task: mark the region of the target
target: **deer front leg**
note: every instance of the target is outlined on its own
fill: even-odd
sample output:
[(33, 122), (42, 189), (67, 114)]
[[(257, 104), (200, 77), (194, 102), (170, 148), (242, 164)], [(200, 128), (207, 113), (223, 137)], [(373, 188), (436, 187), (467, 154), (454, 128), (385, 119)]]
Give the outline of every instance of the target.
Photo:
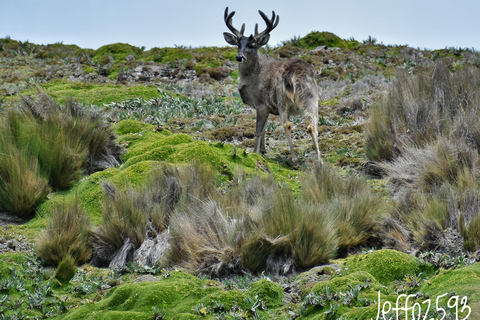
[(265, 142), (265, 133), (266, 125), (268, 120), (269, 114), (268, 110), (263, 106), (262, 106), (256, 109), (256, 138), (254, 150), (255, 153), (264, 154), (266, 153)]

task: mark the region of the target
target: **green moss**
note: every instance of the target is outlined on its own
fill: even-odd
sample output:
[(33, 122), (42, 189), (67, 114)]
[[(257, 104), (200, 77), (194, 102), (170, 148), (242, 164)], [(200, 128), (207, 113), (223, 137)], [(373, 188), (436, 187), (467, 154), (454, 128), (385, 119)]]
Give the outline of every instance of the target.
[(122, 135), (130, 134), (135, 133), (139, 133), (143, 131), (155, 131), (156, 127), (152, 125), (148, 124), (135, 120), (122, 120), (113, 127), (117, 134)]
[(93, 58), (98, 61), (102, 64), (110, 63), (110, 57), (112, 57), (115, 62), (120, 62), (125, 60), (129, 55), (133, 55), (137, 58), (141, 57), (142, 51), (140, 48), (128, 44), (122, 43), (117, 43), (103, 46), (96, 50), (95, 54)]
[(144, 60), (149, 61), (153, 61), (159, 63), (174, 63), (183, 60), (189, 60), (193, 59), (193, 55), (190, 49), (185, 48), (181, 47), (174, 48), (153, 48), (150, 50), (145, 52), (143, 56), (144, 56)]
[[(103, 299), (99, 302), (85, 305), (56, 318), (59, 319), (152, 319), (152, 307), (165, 311), (165, 319), (199, 319), (203, 317), (194, 310), (200, 301), (207, 306), (213, 306), (214, 301), (225, 304), (226, 310), (236, 304), (244, 307), (244, 295), (238, 290), (227, 292), (221, 289), (208, 280), (202, 280), (182, 272), (172, 272), (170, 276), (161, 280), (154, 282), (128, 284), (122, 285), (114, 289)], [(206, 318), (213, 319), (213, 314), (208, 314)]]
[(365, 254), (361, 254), (350, 257), (346, 260), (345, 265), (349, 272), (361, 271), (365, 271), (369, 273), (382, 284), (387, 284), (396, 280), (403, 280), (406, 275), (416, 275), (422, 270), (419, 261), (414, 257), (410, 255), (393, 250), (388, 249), (384, 249)]
[(252, 284), (248, 290), (246, 291), (246, 295), (254, 299), (257, 296), (263, 301), (268, 308), (272, 308), (279, 307), (283, 305), (283, 301), (284, 295), (283, 288), (278, 284), (273, 282), (266, 279), (261, 280), (256, 282)]
[(96, 74), (97, 72), (98, 71), (94, 68), (88, 65), (84, 65), (83, 69), (85, 74), (94, 73)]
[(320, 32), (316, 31), (308, 34), (304, 37), (299, 40), (299, 46), (307, 48), (312, 49), (322, 45), (326, 45), (330, 47), (347, 48), (349, 44), (344, 40), (332, 33), (328, 32)]
[[(117, 102), (140, 97), (146, 99), (146, 100), (156, 98), (160, 94), (155, 86), (133, 86), (129, 87), (121, 85), (111, 84), (99, 84), (70, 82), (57, 80), (42, 84), (42, 86), (51, 97), (56, 101), (63, 104), (68, 99), (72, 99), (90, 105), (92, 104), (100, 106), (106, 103)], [(38, 92), (35, 88), (34, 88), (23, 91), (21, 95), (28, 96), (36, 96)]]
[[(480, 291), (478, 290), (480, 287), (480, 262), (466, 267), (453, 270), (443, 270), (441, 273), (425, 282), (420, 288), (419, 291), (427, 294), (431, 297), (435, 298), (447, 293), (455, 292), (455, 294), (461, 297), (466, 296), (468, 297), (468, 304), (472, 309), (472, 315), (480, 315)], [(446, 295), (447, 299), (443, 298), (442, 302), (446, 303), (450, 295)]]
[(371, 290), (381, 289), (381, 287), (378, 281), (370, 273), (363, 271), (357, 271), (350, 274), (333, 278), (330, 280), (317, 283), (311, 290), (312, 293), (318, 294), (325, 294), (327, 287), (330, 292), (346, 292), (357, 285), (364, 285), (370, 283)]

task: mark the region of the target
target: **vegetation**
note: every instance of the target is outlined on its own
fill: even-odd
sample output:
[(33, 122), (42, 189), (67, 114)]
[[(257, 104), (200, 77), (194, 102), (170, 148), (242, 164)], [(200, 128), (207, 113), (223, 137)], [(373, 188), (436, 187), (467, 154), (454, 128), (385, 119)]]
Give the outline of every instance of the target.
[[(345, 40), (327, 32), (314, 32), (302, 38), (297, 36), (277, 47), (266, 47), (264, 52), (275, 57), (302, 57), (317, 68), (320, 100), (319, 138), (324, 164), (313, 162), (311, 142), (298, 118), (292, 119), (299, 163), (291, 164), (278, 117), (272, 116), (266, 131), (267, 156), (248, 153), (253, 144), (255, 113), (242, 105), (237, 89), (238, 73), (234, 61), (236, 48), (138, 48), (121, 42), (93, 50), (59, 44), (46, 46), (0, 38), (0, 295), (0, 319), (54, 318), (229, 319), (374, 319), (382, 302), (395, 303), (401, 293), (416, 296), (409, 304), (435, 301), (452, 319), (477, 313), (480, 298), (475, 290), (480, 272), (474, 251), (479, 249), (478, 186), (478, 138), (475, 126), (479, 56), (474, 50), (455, 48), (433, 51), (381, 44), (373, 36), (364, 41)], [(17, 224), (4, 218), (11, 214), (30, 220)], [(427, 318), (443, 317), (436, 309), (423, 316)], [(458, 315), (451, 303), (459, 301)]]
[(0, 174), (0, 203), (3, 208), (14, 214), (24, 218), (32, 217), (38, 204), (44, 201), (51, 189), (56, 190), (65, 190), (71, 188), (75, 182), (79, 181), (84, 172), (91, 173), (119, 164), (118, 159), (124, 150), (115, 140), (115, 135), (108, 125), (102, 123), (98, 114), (93, 114), (83, 111), (76, 102), (69, 101), (64, 106), (60, 106), (47, 95), (41, 87), (37, 86), (39, 95), (36, 101), (26, 97), (22, 97), (22, 103), (7, 109), (0, 116), (2, 134)]
[(460, 241), (466, 251), (475, 251), (480, 249), (478, 204), (479, 190), (477, 166), (480, 142), (476, 122), (478, 107), (478, 87), (473, 84), (480, 80), (480, 74), (477, 68), (467, 67), (451, 73), (444, 63), (437, 63), (432, 69), (422, 70), (411, 76), (404, 71), (399, 70), (393, 84), (392, 91), (372, 111), (371, 120), (367, 127), (366, 147), (368, 156), (375, 161), (389, 161), (380, 165), (390, 179), (399, 201), (396, 209), (385, 222), (383, 228), (385, 236), (395, 248), (408, 252), (414, 248), (427, 249), (440, 248), (451, 254), (458, 254), (459, 249), (449, 246), (448, 242)]
[(46, 223), (46, 227), (42, 232), (37, 240), (36, 252), (39, 257), (44, 260), (45, 264), (56, 267), (63, 261), (66, 262), (73, 259), (74, 265), (78, 264), (82, 264), (90, 260), (92, 252), (89, 242), (90, 221), (85, 212), (77, 201), (73, 203), (67, 203), (57, 204), (52, 210), (52, 214), (48, 219)]

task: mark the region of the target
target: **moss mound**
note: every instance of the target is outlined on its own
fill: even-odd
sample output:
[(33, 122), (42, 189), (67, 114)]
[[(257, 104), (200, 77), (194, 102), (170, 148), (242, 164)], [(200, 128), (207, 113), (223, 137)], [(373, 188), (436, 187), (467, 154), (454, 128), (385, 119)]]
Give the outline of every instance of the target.
[[(184, 272), (174, 271), (167, 277), (162, 277), (160, 281), (126, 284), (113, 289), (105, 298), (98, 302), (85, 305), (55, 319), (153, 319), (153, 307), (165, 313), (163, 319), (196, 319), (205, 318), (213, 319), (216, 315), (228, 313), (233, 308), (247, 314), (249, 306), (247, 302), (248, 292), (244, 294), (237, 290), (226, 291), (217, 286), (216, 282), (209, 280), (201, 280)], [(272, 298), (271, 303), (278, 306), (278, 294), (282, 293), (279, 285), (271, 286), (262, 281), (258, 284), (253, 284), (259, 295), (268, 292), (264, 297)]]
[(116, 44), (111, 44), (103, 46), (98, 49), (95, 54), (94, 59), (101, 61), (99, 62), (108, 63), (109, 59), (110, 56), (117, 62), (125, 60), (129, 55), (133, 55), (136, 58), (140, 57), (142, 53), (141, 49), (132, 45), (123, 43), (114, 43)]
[(246, 291), (246, 295), (251, 296), (249, 297), (253, 298), (257, 296), (264, 302), (267, 307), (280, 307), (283, 303), (284, 293), (282, 287), (278, 284), (273, 282), (266, 279), (261, 280), (256, 282), (252, 284), (248, 290)]
[(396, 280), (403, 280), (406, 275), (415, 275), (422, 271), (420, 264), (416, 258), (410, 255), (393, 250), (387, 249), (375, 251), (364, 255), (358, 255), (348, 258), (345, 263), (345, 267), (347, 267), (349, 272), (364, 271), (369, 273), (382, 284), (386, 285)]
[(330, 32), (320, 32), (316, 31), (308, 34), (304, 37), (299, 40), (299, 45), (306, 48), (311, 49), (315, 48), (319, 46), (326, 45), (330, 47), (347, 48), (348, 46), (348, 42), (341, 38)]

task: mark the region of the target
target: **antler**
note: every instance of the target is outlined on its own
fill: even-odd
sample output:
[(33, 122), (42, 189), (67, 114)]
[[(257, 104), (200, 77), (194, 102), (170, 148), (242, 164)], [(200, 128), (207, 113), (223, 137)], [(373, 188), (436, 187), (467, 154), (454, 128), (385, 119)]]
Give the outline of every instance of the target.
[(224, 20), (226, 24), (229, 29), (237, 38), (241, 38), (242, 37), (245, 30), (245, 22), (242, 26), (241, 30), (239, 31), (235, 28), (233, 27), (232, 22), (232, 18), (235, 13), (235, 11), (234, 11), (229, 14), (228, 11), (228, 7), (226, 7), (224, 15)]
[(259, 13), (262, 17), (266, 23), (267, 27), (264, 31), (259, 34), (258, 31), (258, 24), (256, 24), (255, 29), (255, 33), (254, 37), (257, 39), (264, 35), (269, 33), (278, 25), (279, 21), (279, 16), (276, 15), (274, 11), (272, 11), (272, 18), (270, 19), (260, 10), (259, 9)]

